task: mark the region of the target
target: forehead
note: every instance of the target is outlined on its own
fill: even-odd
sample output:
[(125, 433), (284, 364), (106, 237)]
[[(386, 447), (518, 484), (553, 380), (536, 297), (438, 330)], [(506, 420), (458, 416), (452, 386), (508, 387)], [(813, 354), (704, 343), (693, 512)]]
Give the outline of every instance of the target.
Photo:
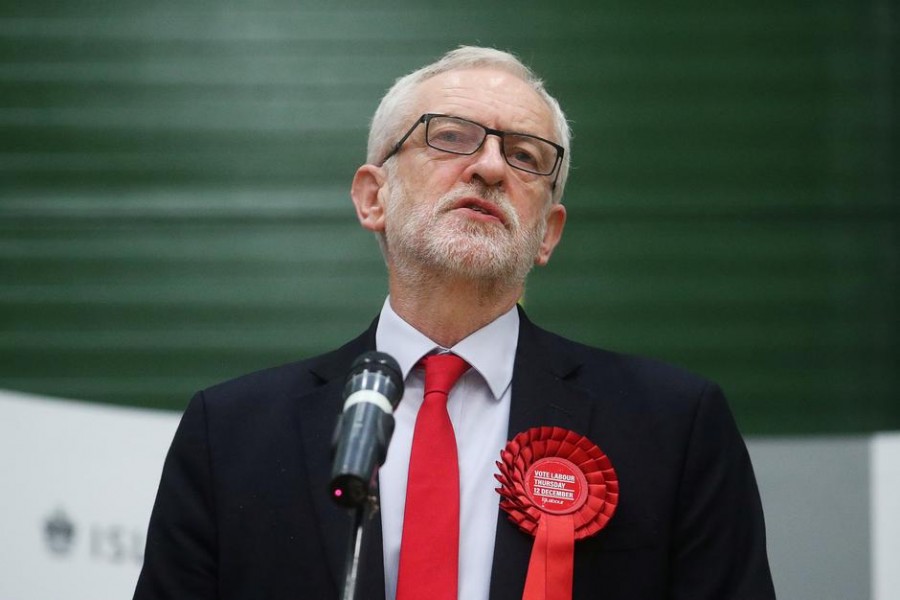
[(510, 73), (493, 68), (472, 68), (453, 70), (437, 75), (421, 83), (417, 89), (416, 114), (429, 113), (449, 114), (473, 120), (492, 128), (530, 133), (551, 139), (555, 138), (552, 113), (547, 104), (529, 83)]

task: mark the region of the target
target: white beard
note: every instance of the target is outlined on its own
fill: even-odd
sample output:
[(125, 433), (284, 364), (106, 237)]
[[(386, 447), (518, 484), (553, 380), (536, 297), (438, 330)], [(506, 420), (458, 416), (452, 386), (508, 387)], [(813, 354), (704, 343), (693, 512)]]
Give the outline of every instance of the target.
[[(540, 218), (530, 230), (523, 229), (518, 215), (501, 190), (474, 183), (461, 185), (443, 196), (431, 207), (413, 197), (399, 180), (389, 174), (390, 197), (386, 204), (386, 220), (385, 243), (389, 259), (398, 272), (413, 276), (438, 272), (479, 281), (513, 285), (522, 284), (534, 263), (546, 230), (546, 219)], [(494, 204), (502, 214), (505, 225), (461, 218), (450, 209), (459, 198), (476, 195)]]

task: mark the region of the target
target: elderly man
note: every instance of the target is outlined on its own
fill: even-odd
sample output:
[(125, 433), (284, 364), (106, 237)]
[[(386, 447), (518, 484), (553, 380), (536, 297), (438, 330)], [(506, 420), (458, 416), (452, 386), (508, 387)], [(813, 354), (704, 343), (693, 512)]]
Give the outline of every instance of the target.
[[(370, 520), (361, 564), (359, 597), (406, 600), (418, 598), (513, 599), (528, 595), (619, 600), (686, 598), (715, 600), (775, 598), (767, 563), (762, 512), (748, 455), (720, 390), (712, 383), (663, 364), (575, 344), (534, 326), (516, 305), (532, 265), (546, 265), (563, 233), (567, 214), (561, 200), (569, 165), (569, 129), (563, 112), (532, 72), (511, 55), (493, 49), (462, 47), (396, 82), (383, 99), (372, 121), (367, 160), (354, 177), (350, 193), (361, 225), (377, 235), (388, 268), (389, 296), (370, 330), (333, 353), (254, 374), (199, 392), (186, 410), (165, 465), (149, 529), (145, 561), (135, 599), (336, 598), (340, 592), (350, 519), (328, 496), (332, 429), (341, 409), (342, 386), (353, 359), (375, 348), (397, 358), (406, 388), (396, 414), (396, 430), (379, 478), (382, 509)], [(562, 472), (536, 471), (560, 507), (539, 508), (539, 496), (516, 488), (532, 517), (557, 524), (593, 501), (598, 525), (572, 545), (573, 526), (568, 524), (560, 552), (553, 544), (543, 556), (551, 582), (541, 583), (545, 568), (528, 565), (538, 532), (506, 518), (515, 508), (497, 494), (497, 462), (509, 439), (528, 431), (562, 432), (582, 440), (603, 457), (605, 472), (590, 474), (592, 485), (577, 486), (584, 475), (562, 456), (554, 463)], [(453, 370), (444, 390), (436, 393), (434, 381)]]

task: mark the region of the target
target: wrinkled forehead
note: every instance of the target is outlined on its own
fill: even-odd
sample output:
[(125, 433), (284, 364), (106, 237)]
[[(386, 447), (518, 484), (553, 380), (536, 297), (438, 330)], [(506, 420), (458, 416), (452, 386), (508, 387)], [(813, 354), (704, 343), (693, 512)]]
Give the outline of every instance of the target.
[(425, 113), (441, 113), (470, 119), (492, 128), (529, 133), (556, 141), (558, 135), (555, 130), (552, 110), (531, 84), (512, 73), (494, 68), (468, 68), (448, 71), (430, 78), (419, 84), (416, 90), (412, 118)]

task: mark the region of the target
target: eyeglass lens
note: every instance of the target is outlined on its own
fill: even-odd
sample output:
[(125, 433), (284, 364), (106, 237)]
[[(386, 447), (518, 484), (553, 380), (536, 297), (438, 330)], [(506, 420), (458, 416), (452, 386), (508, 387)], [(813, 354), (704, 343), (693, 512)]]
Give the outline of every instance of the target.
[[(484, 127), (476, 123), (453, 117), (433, 116), (427, 121), (427, 144), (433, 148), (451, 153), (467, 155), (472, 154), (480, 148), (488, 133)], [(556, 166), (558, 149), (546, 141), (530, 135), (505, 133), (502, 136), (502, 143), (505, 159), (512, 167), (535, 174), (550, 175)]]

